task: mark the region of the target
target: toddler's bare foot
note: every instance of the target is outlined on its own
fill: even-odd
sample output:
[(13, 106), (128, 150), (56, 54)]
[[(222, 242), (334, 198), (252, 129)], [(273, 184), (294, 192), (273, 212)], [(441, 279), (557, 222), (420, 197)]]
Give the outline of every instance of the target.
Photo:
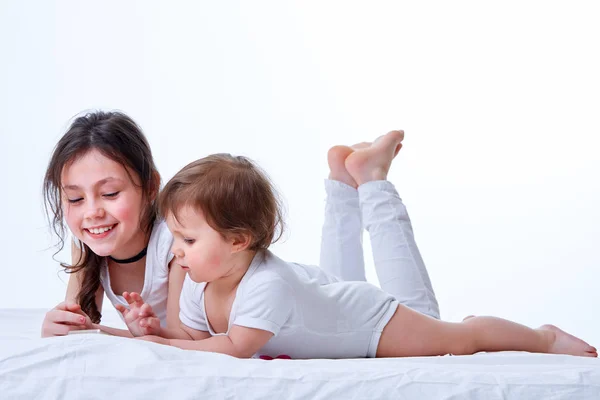
[(544, 331), (545, 333), (549, 333), (550, 343), (548, 352), (554, 354), (566, 354), (578, 356), (598, 357), (596, 348), (590, 345), (584, 341), (564, 331), (553, 325), (544, 325), (537, 329), (539, 331)]
[(345, 159), (355, 150), (347, 146), (333, 146), (328, 152), (327, 157), (330, 170), (329, 179), (342, 182), (354, 188), (357, 188), (357, 183), (347, 171), (345, 165)]
[(404, 131), (392, 131), (378, 138), (371, 145), (359, 144), (355, 151), (348, 155), (345, 161), (345, 166), (348, 173), (354, 180), (358, 186), (370, 181), (386, 179), (392, 161), (402, 147), (401, 143), (404, 137)]

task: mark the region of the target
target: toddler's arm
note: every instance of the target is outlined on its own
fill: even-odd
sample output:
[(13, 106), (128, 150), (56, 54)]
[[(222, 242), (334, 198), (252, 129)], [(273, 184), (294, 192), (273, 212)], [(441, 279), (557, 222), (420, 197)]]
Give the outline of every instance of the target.
[(181, 326), (184, 330), (193, 334), (196, 340), (174, 339), (169, 339), (153, 337), (142, 337), (141, 339), (189, 350), (205, 351), (225, 354), (240, 358), (250, 358), (271, 339), (273, 333), (268, 331), (234, 325), (231, 328), (228, 335), (216, 336), (212, 336), (207, 332), (194, 330), (183, 325)]

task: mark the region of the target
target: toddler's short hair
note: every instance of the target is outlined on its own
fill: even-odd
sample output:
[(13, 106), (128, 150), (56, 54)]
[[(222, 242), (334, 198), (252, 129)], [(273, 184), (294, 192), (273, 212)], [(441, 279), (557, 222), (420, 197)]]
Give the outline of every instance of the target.
[(225, 238), (240, 235), (248, 235), (250, 239), (249, 250), (265, 249), (281, 238), (284, 226), (281, 202), (272, 184), (264, 172), (254, 163), (246, 157), (227, 154), (214, 154), (193, 162), (184, 167), (166, 184), (160, 195), (159, 204), (161, 214), (165, 217), (170, 213), (176, 218), (182, 208), (188, 206), (201, 210), (209, 225)]

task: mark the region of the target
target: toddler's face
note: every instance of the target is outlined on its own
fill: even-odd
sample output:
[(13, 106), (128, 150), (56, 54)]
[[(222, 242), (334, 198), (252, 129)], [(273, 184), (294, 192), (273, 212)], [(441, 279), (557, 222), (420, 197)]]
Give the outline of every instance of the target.
[(195, 282), (210, 282), (228, 275), (232, 271), (233, 240), (228, 240), (210, 226), (201, 211), (185, 206), (177, 214), (177, 218), (170, 212), (166, 219), (167, 224), (174, 237), (173, 245), (171, 250), (175, 257), (174, 261), (187, 271), (191, 279)]

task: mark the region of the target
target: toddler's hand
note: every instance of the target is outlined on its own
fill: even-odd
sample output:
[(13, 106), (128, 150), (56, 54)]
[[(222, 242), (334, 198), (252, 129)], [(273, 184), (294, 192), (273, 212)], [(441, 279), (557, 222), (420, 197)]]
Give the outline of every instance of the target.
[(115, 306), (118, 311), (122, 313), (127, 327), (134, 337), (137, 337), (147, 335), (158, 335), (160, 332), (160, 321), (153, 311), (152, 308), (149, 304), (145, 303), (139, 294), (134, 292), (130, 293), (124, 291), (123, 295), (124, 299), (129, 303), (130, 308), (128, 309), (122, 305), (117, 305)]

